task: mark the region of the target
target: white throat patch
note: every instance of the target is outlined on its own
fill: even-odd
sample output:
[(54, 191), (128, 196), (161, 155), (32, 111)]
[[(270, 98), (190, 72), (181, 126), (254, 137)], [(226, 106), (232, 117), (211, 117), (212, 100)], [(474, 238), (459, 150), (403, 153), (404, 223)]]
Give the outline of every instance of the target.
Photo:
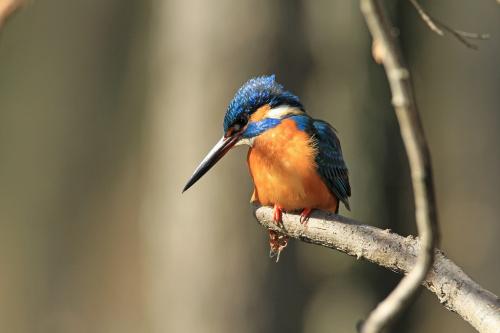
[(249, 145), (247, 146), (252, 147), (255, 139), (255, 137), (251, 137), (253, 138), (243, 138), (238, 141), (235, 146)]
[(264, 118), (280, 119), (287, 115), (293, 114), (297, 115), (299, 114), (303, 114), (303, 111), (295, 107), (292, 107), (287, 105), (283, 105), (278, 107), (270, 109)]

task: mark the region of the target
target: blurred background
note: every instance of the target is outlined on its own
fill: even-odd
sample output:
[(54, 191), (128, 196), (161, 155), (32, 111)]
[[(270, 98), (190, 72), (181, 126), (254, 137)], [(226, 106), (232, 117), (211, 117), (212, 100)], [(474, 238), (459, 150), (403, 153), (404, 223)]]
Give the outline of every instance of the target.
[[(255, 222), (249, 202), (252, 188), (246, 165), (246, 148), (235, 149), (193, 188), (181, 196), (181, 189), (200, 160), (221, 135), (223, 114), (236, 89), (251, 76), (276, 73), (278, 81), (300, 96), (309, 113), (332, 123), (339, 131), (353, 186), (352, 212), (340, 211), (361, 221), (406, 235), (415, 232), (408, 168), (384, 73), (371, 59), (370, 39), (356, 1), (255, 0), (233, 1), (34, 0), (14, 15), (0, 32), (0, 332), (354, 332), (354, 327), (395, 285), (401, 277), (376, 266), (324, 248), (292, 241), (277, 264), (268, 258), (267, 233)], [(498, 295), (500, 291), (499, 236), (500, 140), (500, 7), (493, 1), (420, 1), (436, 17), (458, 29), (491, 33), (491, 40), (481, 43), (478, 52), (466, 48), (451, 37), (438, 37), (426, 27), (407, 1), (387, 1), (403, 41), (432, 154), (442, 234), (442, 249), (476, 281)], [(391, 332), (473, 332), (473, 328), (445, 308), (425, 289)]]

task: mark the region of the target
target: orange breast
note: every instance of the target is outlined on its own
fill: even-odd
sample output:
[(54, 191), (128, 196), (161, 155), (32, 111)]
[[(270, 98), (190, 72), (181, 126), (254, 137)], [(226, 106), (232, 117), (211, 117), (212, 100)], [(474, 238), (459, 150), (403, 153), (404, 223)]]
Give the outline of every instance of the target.
[(338, 200), (330, 192), (316, 171), (316, 165), (315, 161), (316, 151), (311, 145), (309, 136), (298, 129), (294, 121), (290, 119), (284, 119), (281, 124), (257, 137), (249, 151), (247, 160), (255, 188), (254, 195), (252, 199), (259, 202), (263, 205), (271, 205), (278, 204), (286, 210), (296, 210), (306, 208), (314, 208), (335, 211), (338, 205)]

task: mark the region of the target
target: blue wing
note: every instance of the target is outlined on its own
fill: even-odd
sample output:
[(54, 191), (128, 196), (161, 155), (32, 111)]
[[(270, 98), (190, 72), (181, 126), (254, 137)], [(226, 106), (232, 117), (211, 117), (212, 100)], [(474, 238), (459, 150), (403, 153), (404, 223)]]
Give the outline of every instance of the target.
[(343, 202), (347, 209), (350, 210), (348, 198), (351, 196), (351, 190), (348, 175), (348, 170), (343, 158), (340, 142), (333, 127), (326, 122), (319, 120), (313, 120), (313, 131), (317, 141), (318, 149), (316, 160), (318, 171), (320, 175), (329, 189), (339, 200)]

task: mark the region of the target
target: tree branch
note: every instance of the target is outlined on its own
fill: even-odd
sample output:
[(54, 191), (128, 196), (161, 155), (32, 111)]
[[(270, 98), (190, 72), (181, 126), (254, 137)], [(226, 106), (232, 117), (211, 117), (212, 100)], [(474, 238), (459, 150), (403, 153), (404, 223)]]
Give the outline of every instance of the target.
[[(287, 213), (283, 214), (283, 227), (277, 226), (273, 219), (273, 212), (271, 207), (256, 207), (254, 214), (258, 221), (263, 227), (280, 232), (292, 238), (338, 250), (354, 257), (362, 258), (396, 272), (405, 274), (412, 271), (417, 261), (417, 254), (420, 249), (421, 242), (411, 236), (403, 237), (390, 231), (366, 225), (345, 217), (321, 211), (314, 211), (305, 226), (300, 223), (300, 216)], [(445, 257), (441, 251), (435, 249), (435, 261), (433, 266), (423, 283), (424, 286), (437, 296), (438, 300), (448, 309), (458, 314), (480, 332), (485, 333), (497, 333), (500, 326), (500, 303), (498, 297), (489, 291), (484, 289), (463, 272), (461, 268)]]
[(372, 333), (379, 332), (393, 320), (405, 308), (410, 304), (420, 285), (425, 278), (434, 260), (434, 250), (436, 246), (438, 237), (436, 208), (431, 167), (430, 154), (419, 115), (411, 84), (409, 71), (406, 67), (403, 58), (397, 39), (392, 32), (392, 26), (378, 0), (361, 0), (361, 10), (364, 16), (373, 39), (383, 50), (381, 61), (385, 68), (392, 93), (392, 103), (395, 109), (410, 166), (415, 205), (416, 222), (421, 242), (416, 264), (409, 274), (405, 276), (392, 292), (372, 311), (361, 327), (361, 333)]
[(466, 39), (486, 40), (489, 39), (489, 34), (479, 33), (474, 33), (458, 30), (451, 27), (438, 20), (427, 13), (419, 3), (417, 0), (409, 0), (428, 27), (437, 34), (441, 36), (445, 36), (443, 30), (445, 30), (452, 34), (459, 41), (469, 48), (476, 50), (478, 49), (477, 45), (470, 42)]
[(437, 23), (435, 23), (433, 18), (429, 16), (423, 8), (418, 2), (417, 0), (409, 0), (410, 2), (415, 8), (422, 19), (432, 31), (441, 36), (444, 36), (444, 32), (438, 27)]
[(5, 22), (9, 16), (10, 16), (18, 9), (22, 6), (24, 1), (22, 0), (0, 0), (0, 29), (2, 28)]

